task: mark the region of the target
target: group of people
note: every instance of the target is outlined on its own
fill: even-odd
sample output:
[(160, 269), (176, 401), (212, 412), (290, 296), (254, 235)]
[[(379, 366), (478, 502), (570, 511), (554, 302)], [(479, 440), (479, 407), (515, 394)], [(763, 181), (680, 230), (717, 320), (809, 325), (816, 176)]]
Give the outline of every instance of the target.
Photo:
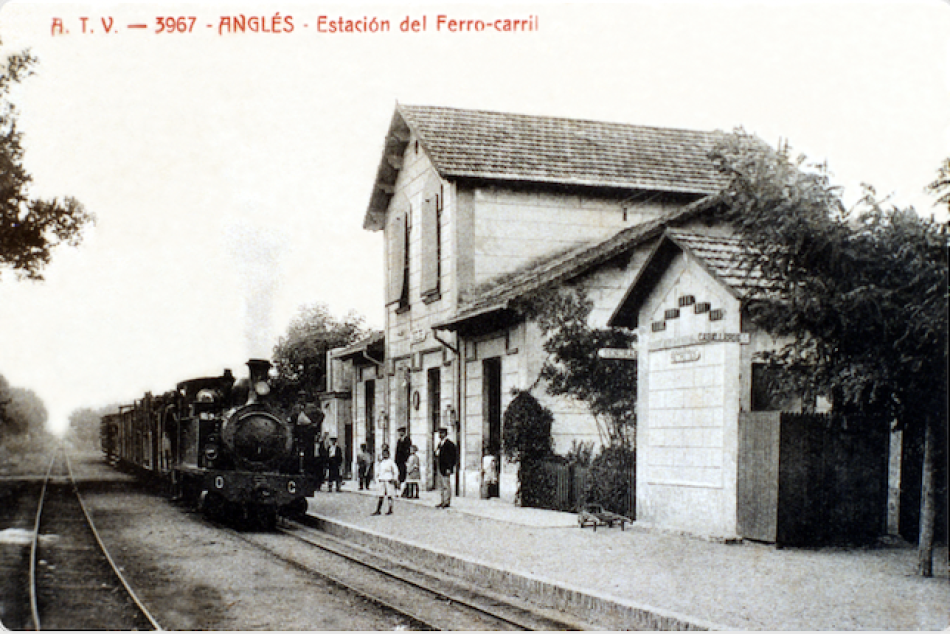
[[(398, 436), (394, 458), (390, 453), (389, 446), (385, 443), (381, 449), (379, 462), (375, 463), (365, 443), (361, 444), (357, 459), (357, 477), (359, 490), (368, 490), (374, 475), (381, 488), (375, 515), (381, 514), (383, 503), (389, 500), (387, 514), (393, 513), (393, 499), (398, 496), (418, 499), (421, 479), (421, 469), (418, 447), (412, 444), (405, 427), (397, 430)], [(317, 492), (326, 482), (328, 491), (340, 491), (342, 484), (343, 450), (337, 443), (338, 439), (327, 432), (320, 433), (299, 404), (291, 414), (290, 421), (295, 422), (300, 441), (305, 444), (314, 443), (313, 455), (305, 460), (310, 463), (308, 470), (315, 474)], [(438, 431), (439, 440), (435, 449), (436, 479), (442, 499), (436, 508), (448, 508), (451, 503), (451, 476), (454, 472), (458, 461), (458, 451), (455, 443), (448, 439), (447, 429), (441, 427)]]
[[(380, 485), (380, 491), (377, 506), (372, 515), (380, 515), (384, 503), (388, 500), (388, 508), (385, 514), (392, 514), (395, 497), (402, 491), (402, 498), (418, 498), (421, 472), (417, 446), (413, 445), (407, 435), (405, 427), (397, 431), (399, 437), (396, 445), (395, 458), (391, 457), (388, 445), (384, 444), (381, 450), (381, 458), (376, 471), (376, 478)], [(441, 495), (441, 500), (436, 508), (448, 508), (451, 502), (451, 475), (454, 471), (458, 460), (457, 446), (448, 438), (447, 428), (439, 428), (439, 441), (435, 450), (437, 469), (437, 482)]]
[(343, 450), (337, 443), (337, 438), (330, 436), (328, 432), (324, 432), (316, 450), (316, 490), (320, 491), (325, 481), (328, 491), (341, 491), (342, 481)]
[(323, 418), (322, 413), (318, 412), (319, 416), (318, 424), (314, 424), (310, 417), (305, 413), (303, 405), (299, 404), (294, 407), (290, 417), (291, 422), (296, 423), (295, 428), (301, 447), (313, 443), (313, 453), (308, 455), (309, 449), (301, 453), (307, 471), (313, 473), (316, 480), (316, 491), (322, 490), (323, 483), (327, 483), (328, 491), (341, 491), (342, 481), (343, 450), (337, 443), (338, 438), (330, 436), (329, 432), (319, 433), (319, 424)]

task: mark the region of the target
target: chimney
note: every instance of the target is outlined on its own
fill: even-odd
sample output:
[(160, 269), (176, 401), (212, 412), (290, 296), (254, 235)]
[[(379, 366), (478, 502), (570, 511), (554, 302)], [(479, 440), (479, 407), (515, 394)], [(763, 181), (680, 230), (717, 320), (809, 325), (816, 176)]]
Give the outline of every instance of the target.
[[(260, 397), (266, 396), (269, 391), (269, 385), (267, 382), (269, 369), (273, 366), (270, 361), (263, 359), (250, 359), (247, 363), (249, 368), (250, 380), (250, 386), (247, 404), (256, 403)], [(262, 394), (258, 392), (258, 384), (263, 382), (267, 386), (267, 390)]]

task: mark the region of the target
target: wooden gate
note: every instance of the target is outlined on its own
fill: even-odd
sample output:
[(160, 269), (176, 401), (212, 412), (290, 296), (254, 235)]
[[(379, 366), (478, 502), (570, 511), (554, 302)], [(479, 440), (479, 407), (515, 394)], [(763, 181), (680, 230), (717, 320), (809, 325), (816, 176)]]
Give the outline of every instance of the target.
[(886, 532), (888, 429), (884, 421), (854, 416), (756, 412), (742, 414), (739, 421), (738, 492), (737, 518), (742, 537), (785, 545), (815, 545), (840, 542), (863, 543), (871, 541)]

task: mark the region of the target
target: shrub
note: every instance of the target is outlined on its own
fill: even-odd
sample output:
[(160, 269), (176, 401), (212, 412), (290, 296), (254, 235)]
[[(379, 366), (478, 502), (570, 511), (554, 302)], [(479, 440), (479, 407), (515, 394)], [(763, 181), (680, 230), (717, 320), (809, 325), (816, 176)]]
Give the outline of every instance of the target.
[(513, 390), (514, 397), (504, 412), (503, 421), (502, 450), (505, 457), (511, 461), (519, 462), (519, 489), (515, 499), (523, 506), (538, 506), (542, 504), (550, 504), (554, 497), (556, 481), (550, 471), (543, 468), (542, 461), (554, 455), (551, 434), (553, 415), (550, 410), (541, 405), (535, 397), (525, 390)]
[(635, 509), (628, 507), (628, 501), (633, 499), (635, 480), (633, 475), (635, 470), (635, 451), (619, 445), (604, 447), (591, 463), (590, 478), (586, 494), (587, 502), (599, 504), (607, 510), (634, 518)]

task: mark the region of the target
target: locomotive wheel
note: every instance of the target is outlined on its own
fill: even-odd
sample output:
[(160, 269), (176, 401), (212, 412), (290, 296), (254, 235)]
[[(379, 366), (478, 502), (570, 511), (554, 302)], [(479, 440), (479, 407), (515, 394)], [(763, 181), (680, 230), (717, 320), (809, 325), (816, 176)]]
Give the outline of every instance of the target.
[(246, 517), (250, 526), (262, 530), (270, 531), (276, 528), (278, 512), (276, 508), (271, 506), (257, 505), (247, 505), (246, 510)]
[(219, 495), (213, 492), (207, 492), (202, 494), (201, 503), (201, 509), (205, 516), (212, 520), (221, 521), (227, 520), (229, 516), (229, 505), (226, 499)]

